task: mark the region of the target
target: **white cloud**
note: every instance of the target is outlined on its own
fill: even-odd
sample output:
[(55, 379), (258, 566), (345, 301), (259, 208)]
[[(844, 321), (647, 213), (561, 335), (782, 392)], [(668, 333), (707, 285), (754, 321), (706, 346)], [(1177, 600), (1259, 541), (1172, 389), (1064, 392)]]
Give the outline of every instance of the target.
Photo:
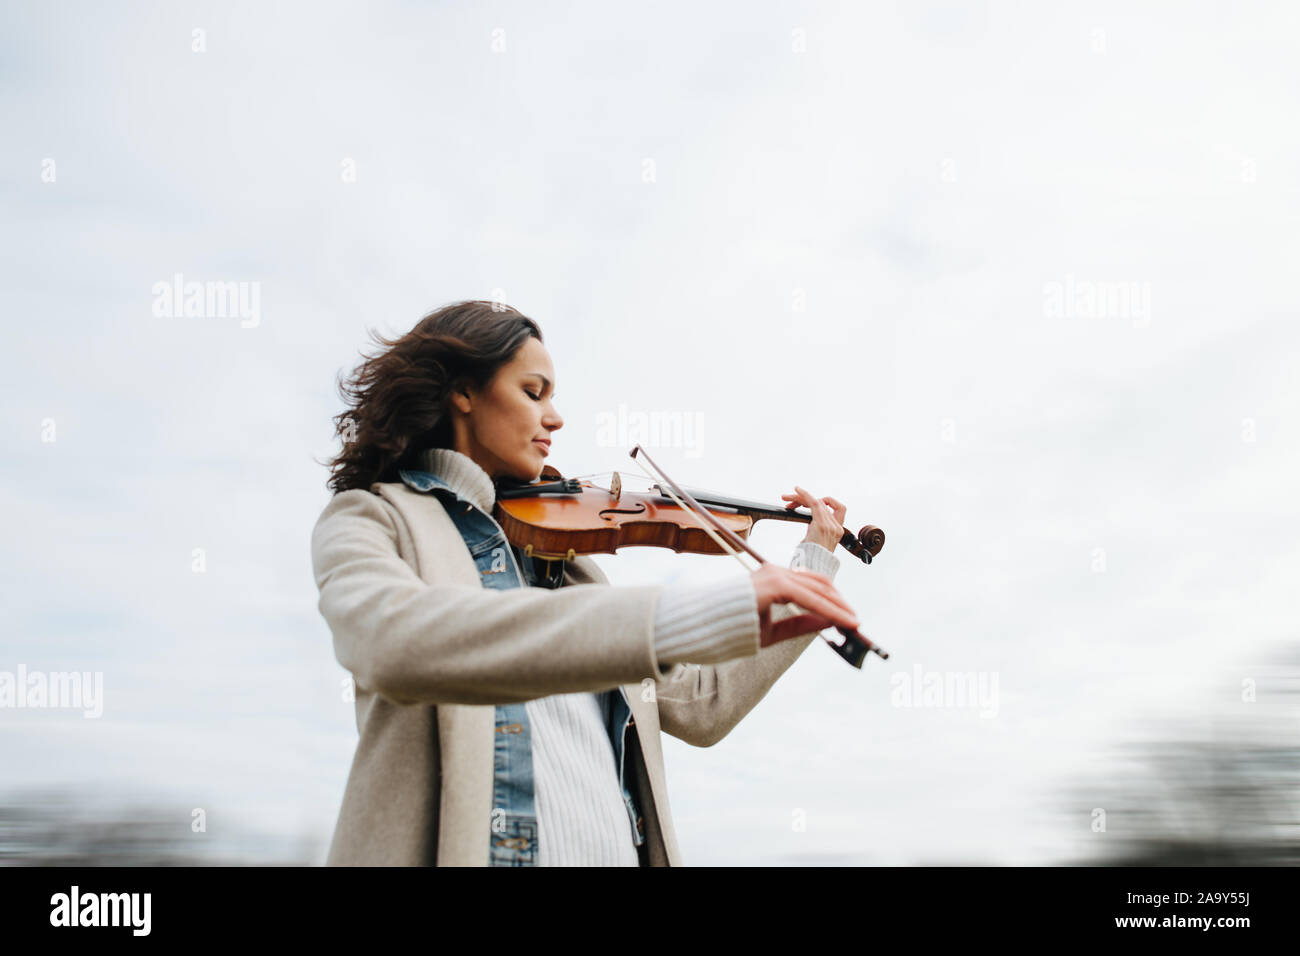
[[(848, 525), (880, 524), (889, 544), (870, 569), (843, 554), (838, 583), (892, 659), (855, 672), (815, 645), (724, 744), (702, 751), (667, 743), (672, 795), (689, 861), (756, 862), (806, 853), (855, 852), (874, 862), (910, 862), (954, 853), (1004, 861), (1051, 862), (1067, 851), (1056, 821), (1033, 818), (1052, 775), (1074, 770), (1128, 714), (1215, 667), (1277, 635), (1293, 616), (1295, 432), (1295, 125), (1285, 122), (1299, 76), (1286, 45), (1296, 13), (1180, 6), (1177, 19), (1124, 6), (939, 5), (892, 10), (748, 5), (743, 14), (678, 3), (628, 15), (578, 4), (562, 22), (522, 3), (483, 8), (213, 5), (5, 9), (6, 230), (0, 233), (9, 352), (2, 484), (9, 507), (7, 656), (67, 658), (109, 673), (108, 705), (128, 707), (106, 749), (103, 735), (1, 716), (0, 757), (19, 782), (62, 774), (160, 782), (173, 774), (247, 798), (248, 814), (333, 822), (354, 732), (309, 573), (308, 531), (324, 502), (335, 374), (368, 348), (364, 327), (403, 332), (431, 307), (499, 289), (544, 325), (566, 418), (551, 461), (571, 473), (638, 469), (596, 440), (597, 414), (620, 406), (702, 415), (703, 456), (662, 448), (655, 457), (678, 481), (774, 502), (795, 483), (849, 503)], [(1004, 702), (997, 721), (889, 707), (887, 674), (919, 660), (929, 669), (998, 669)], [(260, 282), (263, 321), (154, 319), (149, 288), (179, 271), (194, 279)], [(1046, 317), (1044, 283), (1076, 280), (1150, 283), (1151, 322)], [(600, 560), (617, 584), (742, 573), (730, 562), (630, 553)], [(755, 544), (783, 564), (802, 528), (758, 526)], [(809, 831), (790, 836), (789, 808), (808, 805)], [(204, 760), (175, 764), (191, 740), (202, 741)], [(189, 52), (193, 27), (207, 29), (207, 53)], [(794, 27), (807, 30), (807, 53), (789, 52)], [(39, 181), (45, 157), (57, 160), (58, 183)], [(207, 574), (191, 573), (193, 548), (205, 548)], [(343, 160), (356, 160), (357, 183), (339, 182)], [(44, 419), (56, 420), (58, 442), (39, 441)], [(496, 27), (506, 30), (507, 53), (489, 52)]]

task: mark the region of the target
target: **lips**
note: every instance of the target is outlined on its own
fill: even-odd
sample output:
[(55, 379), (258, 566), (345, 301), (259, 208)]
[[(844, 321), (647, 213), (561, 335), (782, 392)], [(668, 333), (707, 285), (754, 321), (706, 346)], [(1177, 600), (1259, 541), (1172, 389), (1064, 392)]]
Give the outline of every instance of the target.
[(549, 455), (550, 444), (551, 444), (549, 440), (538, 440), (534, 439), (534, 444), (540, 446), (543, 450), (545, 455)]

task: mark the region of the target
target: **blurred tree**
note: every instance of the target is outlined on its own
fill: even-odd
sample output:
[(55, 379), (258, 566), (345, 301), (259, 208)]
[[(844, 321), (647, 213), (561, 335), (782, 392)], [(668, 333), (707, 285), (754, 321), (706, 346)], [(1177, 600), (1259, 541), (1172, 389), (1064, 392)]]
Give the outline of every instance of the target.
[(1077, 790), (1068, 797), (1071, 818), (1087, 822), (1095, 806), (1106, 810), (1106, 832), (1095, 833), (1095, 855), (1075, 862), (1079, 865), (1146, 866), (1300, 866), (1300, 717), (1296, 707), (1300, 694), (1300, 650), (1289, 646), (1272, 654), (1270, 663), (1254, 669), (1254, 698), (1227, 703), (1205, 716), (1209, 733), (1199, 736), (1189, 732), (1190, 720), (1172, 726), (1159, 737), (1127, 748), (1142, 770), (1137, 772), (1118, 771), (1095, 798), (1081, 798)]
[(181, 812), (162, 801), (109, 808), (68, 790), (12, 792), (0, 797), (0, 866), (242, 866), (253, 865), (286, 866), (319, 865), (323, 860), (322, 842), (311, 833), (283, 839), (246, 830), (192, 833), (188, 808)]

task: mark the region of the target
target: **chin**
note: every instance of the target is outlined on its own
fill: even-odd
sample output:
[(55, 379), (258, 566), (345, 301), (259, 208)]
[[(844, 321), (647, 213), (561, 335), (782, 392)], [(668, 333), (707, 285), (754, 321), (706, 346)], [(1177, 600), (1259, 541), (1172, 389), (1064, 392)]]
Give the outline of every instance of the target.
[(545, 461), (539, 462), (531, 462), (514, 470), (514, 475), (519, 481), (528, 482), (533, 482), (539, 479), (545, 466)]

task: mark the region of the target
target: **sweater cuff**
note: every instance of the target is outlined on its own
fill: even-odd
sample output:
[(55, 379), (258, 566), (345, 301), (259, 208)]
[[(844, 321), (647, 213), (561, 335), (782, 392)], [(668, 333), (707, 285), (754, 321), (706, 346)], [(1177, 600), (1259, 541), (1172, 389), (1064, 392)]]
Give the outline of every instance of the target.
[(790, 564), (791, 569), (800, 568), (827, 575), (833, 579), (840, 566), (840, 561), (833, 553), (815, 542), (803, 541), (796, 547), (795, 552)]
[(756, 655), (761, 647), (756, 595), (750, 577), (746, 575), (726, 582), (703, 585), (666, 585), (656, 608), (654, 639), (656, 656), (661, 665), (679, 663), (714, 664), (737, 658)]

